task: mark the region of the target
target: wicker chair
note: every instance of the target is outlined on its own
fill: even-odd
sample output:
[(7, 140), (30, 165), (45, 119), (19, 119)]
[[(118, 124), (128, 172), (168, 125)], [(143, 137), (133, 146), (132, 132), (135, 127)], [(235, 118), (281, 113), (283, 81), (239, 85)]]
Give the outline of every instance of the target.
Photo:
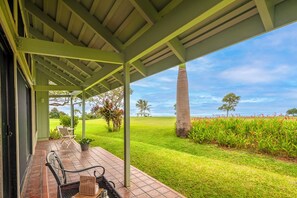
[[(104, 178), (105, 169), (104, 167), (99, 165), (86, 168), (78, 170), (66, 170), (64, 167), (62, 162), (59, 157), (55, 151), (52, 151), (47, 154), (46, 160), (46, 164), (45, 165), (49, 168), (53, 175), (56, 181), (58, 186), (57, 190), (57, 194), (59, 198), (64, 198), (71, 197), (77, 193), (79, 192), (79, 181), (75, 182), (68, 183), (67, 180), (67, 174), (76, 173), (78, 173), (92, 169), (94, 169), (94, 175), (96, 178), (96, 182), (99, 184), (100, 188), (104, 188), (108, 190), (108, 194), (110, 198), (113, 197), (120, 198), (119, 194), (115, 191), (114, 187), (115, 187), (114, 183), (110, 181), (107, 181), (105, 177)], [(99, 169), (98, 168), (102, 169), (101, 174), (95, 169)]]

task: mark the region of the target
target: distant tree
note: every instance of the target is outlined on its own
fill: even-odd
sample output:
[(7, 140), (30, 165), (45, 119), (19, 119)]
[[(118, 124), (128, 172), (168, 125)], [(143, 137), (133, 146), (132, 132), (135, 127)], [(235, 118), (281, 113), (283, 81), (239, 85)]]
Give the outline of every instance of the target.
[(230, 93), (226, 95), (225, 95), (223, 99), (222, 100), (223, 104), (224, 103), (222, 106), (217, 109), (222, 110), (227, 112), (227, 116), (228, 118), (229, 111), (235, 111), (235, 107), (236, 107), (240, 99), (240, 96), (236, 96), (234, 93)]
[(49, 118), (56, 118), (56, 119), (60, 117), (59, 110), (57, 108), (53, 108), (53, 110), (52, 108), (49, 114)]
[(136, 106), (139, 110), (139, 111), (138, 115), (142, 116), (146, 116), (145, 117), (150, 115), (150, 111), (151, 105), (148, 104), (148, 101), (140, 99), (139, 99), (136, 104)]
[(65, 115), (67, 114), (62, 111), (59, 111), (55, 106), (54, 109), (53, 107), (49, 113), (49, 118), (58, 119), (59, 119), (61, 115)]
[[(120, 87), (115, 89), (104, 93), (99, 95), (94, 96), (88, 99), (89, 104), (92, 106), (91, 111), (92, 116), (93, 118), (97, 118), (102, 117), (102, 116), (99, 111), (100, 108), (105, 106), (107, 101), (112, 104), (113, 108), (115, 108), (118, 110), (122, 110), (123, 108), (124, 95), (123, 92), (123, 87)], [(131, 90), (130, 88), (130, 94), (134, 93), (133, 92), (132, 88)], [(111, 130), (110, 125), (108, 125), (110, 131)]]
[[(114, 106), (112, 102), (107, 99), (106, 101), (105, 99), (103, 106), (101, 106), (99, 107), (98, 105), (92, 108), (92, 111), (99, 116), (106, 120), (108, 131), (119, 131), (120, 129), (123, 116), (123, 110), (116, 106)], [(110, 126), (110, 122), (112, 122), (113, 126), (113, 127)]]
[(174, 112), (175, 110), (174, 114), (176, 115), (176, 104), (174, 104)]
[[(60, 117), (60, 125), (64, 126), (65, 127), (70, 127), (71, 125), (71, 117), (68, 115), (63, 115), (61, 116)], [(79, 121), (78, 117), (76, 116), (74, 116), (74, 127), (76, 127), (78, 125)]]
[(287, 115), (292, 115), (293, 116), (297, 115), (297, 108), (294, 108), (287, 110), (286, 114), (287, 112)]
[[(124, 96), (123, 87), (120, 87), (115, 89), (104, 93), (99, 95), (94, 96), (88, 99), (88, 102), (93, 106), (91, 107), (99, 106), (103, 106), (106, 100), (107, 100), (113, 104), (113, 106), (120, 108), (123, 108), (123, 104)], [(132, 88), (130, 91), (130, 94), (134, 93), (133, 92)]]

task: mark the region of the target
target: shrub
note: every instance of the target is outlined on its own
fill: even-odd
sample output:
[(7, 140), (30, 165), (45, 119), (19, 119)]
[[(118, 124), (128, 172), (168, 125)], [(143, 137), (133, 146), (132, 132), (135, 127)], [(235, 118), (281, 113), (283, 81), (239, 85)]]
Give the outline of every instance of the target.
[[(71, 125), (71, 117), (67, 115), (61, 115), (60, 118), (60, 125), (67, 127), (70, 127)], [(79, 121), (78, 117), (76, 116), (74, 116), (74, 127), (76, 127)]]
[(81, 144), (89, 144), (93, 141), (95, 140), (93, 139), (87, 138), (83, 138), (78, 141), (79, 143), (79, 144), (83, 145)]
[(61, 135), (57, 129), (52, 129), (54, 130), (50, 130), (50, 134), (49, 139), (54, 139), (52, 140), (60, 139), (62, 135)]
[(216, 143), (220, 146), (235, 148), (243, 148), (258, 152), (267, 153), (273, 155), (291, 157), (297, 157), (297, 119), (284, 117), (261, 118), (257, 117), (253, 118), (236, 118), (224, 118), (202, 119), (198, 119), (192, 120), (192, 128), (188, 137), (197, 143)]

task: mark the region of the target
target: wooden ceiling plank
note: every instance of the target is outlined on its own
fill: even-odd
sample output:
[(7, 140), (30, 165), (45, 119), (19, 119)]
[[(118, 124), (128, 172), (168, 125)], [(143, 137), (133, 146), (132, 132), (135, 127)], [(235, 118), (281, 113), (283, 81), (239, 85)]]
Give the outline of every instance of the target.
[(94, 17), (82, 6), (77, 2), (76, 1), (68, 0), (63, 0), (64, 4), (75, 14), (86, 24), (95, 32), (106, 42), (110, 44), (117, 52), (119, 52), (123, 51), (123, 44), (105, 27)]
[(65, 39), (65, 41), (74, 45), (81, 46), (83, 46), (83, 44), (77, 40), (74, 36), (70, 34), (54, 20), (44, 13), (36, 6), (30, 1), (25, 1), (25, 6), (28, 12), (29, 12), (36, 17), (45, 24), (49, 27), (55, 32), (57, 33)]
[[(44, 57), (44, 59), (48, 61), (52, 64), (55, 65), (61, 69), (65, 71), (76, 78), (78, 80), (82, 82), (86, 79), (85, 78), (71, 68), (65, 63), (64, 62), (59, 60), (58, 58), (52, 57)], [(41, 59), (43, 58), (36, 56), (35, 57), (36, 60)]]
[[(34, 56), (34, 60), (38, 62), (40, 64), (49, 69), (55, 73), (59, 75), (65, 79), (70, 82), (73, 82), (74, 80), (74, 79), (78, 81), (81, 81), (73, 76), (73, 78), (67, 74), (61, 71), (53, 65), (50, 63), (46, 61), (42, 58), (40, 57)], [(73, 84), (77, 85), (79, 84), (75, 83)]]

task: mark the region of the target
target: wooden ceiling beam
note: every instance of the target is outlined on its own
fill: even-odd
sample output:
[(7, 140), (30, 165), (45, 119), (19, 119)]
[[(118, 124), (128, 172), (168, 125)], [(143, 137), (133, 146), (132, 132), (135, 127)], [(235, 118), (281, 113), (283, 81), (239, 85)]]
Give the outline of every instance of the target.
[(121, 70), (122, 70), (122, 66), (108, 66), (110, 67), (105, 67), (102, 69), (101, 69), (92, 76), (86, 80), (83, 84), (83, 86), (85, 89), (86, 90), (90, 89), (91, 87), (99, 83), (109, 77)]
[(65, 85), (70, 86), (74, 84), (72, 84), (66, 80), (57, 75), (52, 75), (50, 74), (50, 70), (46, 69), (40, 64), (37, 63), (36, 66), (37, 66), (36, 69), (43, 73), (43, 75), (47, 76), (48, 79), (59, 85), (62, 84), (60, 85)]
[(210, 1), (199, 1), (184, 1), (177, 6), (172, 12), (166, 15), (147, 31), (139, 38), (125, 49), (126, 60), (131, 63), (132, 63), (157, 48), (176, 37), (180, 34), (184, 32), (207, 19), (220, 11), (224, 10), (234, 3), (236, 3), (236, 0)]
[(61, 43), (28, 38), (18, 37), (18, 51), (25, 53), (40, 55), (60, 57), (64, 58), (77, 59), (89, 61), (93, 61), (109, 63), (114, 64), (121, 64), (124, 62), (123, 55), (118, 53), (112, 52), (103, 51), (91, 48), (78, 46), (74, 46)]
[(272, 0), (254, 0), (254, 1), (256, 5), (260, 16), (263, 23), (264, 27), (266, 31), (270, 31), (270, 30), (274, 29), (274, 1)]
[(146, 21), (152, 25), (154, 24), (161, 19), (161, 18), (156, 10), (150, 2), (149, 0), (130, 0), (130, 2), (142, 16)]
[(145, 77), (147, 74), (147, 72), (145, 67), (141, 61), (139, 60), (136, 61), (131, 64), (141, 75)]
[(78, 86), (68, 86), (52, 85), (34, 85), (35, 92), (36, 91), (51, 91), (60, 90), (58, 91), (64, 90), (71, 91), (82, 90), (82, 88)]

